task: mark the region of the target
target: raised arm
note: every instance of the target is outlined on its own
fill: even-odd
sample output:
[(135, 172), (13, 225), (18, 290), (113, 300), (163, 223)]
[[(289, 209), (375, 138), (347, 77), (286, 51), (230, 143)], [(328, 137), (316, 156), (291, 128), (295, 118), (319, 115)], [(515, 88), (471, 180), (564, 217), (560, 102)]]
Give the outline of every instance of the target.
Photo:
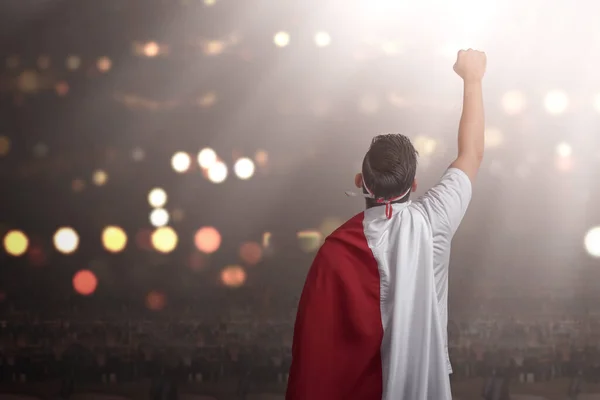
[(464, 82), (463, 107), (458, 134), (458, 155), (451, 167), (461, 169), (468, 177), (472, 183), (476, 176), (483, 158), (484, 148), (484, 135), (485, 125), (482, 86), (482, 81), (486, 68), (486, 55), (482, 52), (470, 49), (459, 51), (454, 69)]

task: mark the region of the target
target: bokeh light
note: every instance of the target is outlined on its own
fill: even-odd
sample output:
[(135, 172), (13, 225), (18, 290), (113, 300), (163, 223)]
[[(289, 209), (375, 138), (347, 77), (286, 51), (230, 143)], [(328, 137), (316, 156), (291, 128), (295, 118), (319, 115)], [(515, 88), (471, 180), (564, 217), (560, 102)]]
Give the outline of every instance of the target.
[(560, 157), (564, 158), (569, 157), (572, 155), (572, 149), (571, 145), (565, 142), (560, 142), (556, 147), (556, 154)]
[(34, 156), (40, 158), (44, 157), (48, 154), (49, 150), (47, 145), (41, 142), (38, 142), (33, 148), (33, 152)]
[(328, 217), (323, 220), (318, 230), (322, 235), (323, 237), (327, 237), (345, 222), (341, 219), (336, 217)]
[(209, 168), (207, 173), (208, 179), (212, 182), (217, 184), (221, 183), (225, 181), (228, 175), (228, 170), (226, 164), (220, 161), (217, 161)]
[(79, 237), (77, 233), (73, 228), (69, 227), (62, 227), (57, 230), (53, 238), (53, 242), (56, 249), (60, 252), (64, 254), (70, 254), (74, 253), (77, 249), (79, 245)]
[(93, 183), (97, 186), (101, 186), (105, 185), (108, 179), (108, 174), (103, 170), (95, 170), (93, 174), (92, 179)]
[(49, 68), (51, 64), (51, 60), (49, 56), (45, 55), (40, 55), (37, 60), (37, 65), (40, 70), (45, 70)]
[(268, 153), (264, 150), (260, 150), (256, 152), (255, 157), (255, 162), (261, 167), (266, 167), (268, 163)]
[(209, 148), (203, 148), (198, 154), (198, 162), (199, 166), (203, 169), (208, 169), (214, 164), (217, 162), (217, 155), (215, 151), (213, 149)]
[(72, 282), (74, 290), (79, 294), (83, 296), (88, 296), (92, 294), (96, 291), (98, 284), (98, 280), (95, 274), (88, 270), (79, 270), (74, 276)]
[(178, 237), (176, 232), (170, 227), (160, 227), (153, 232), (151, 238), (152, 244), (155, 250), (162, 253), (169, 253), (173, 251), (177, 247), (178, 241)]
[(239, 158), (234, 165), (234, 171), (238, 178), (244, 180), (248, 179), (252, 177), (255, 171), (255, 166), (253, 161), (249, 158)]
[(246, 279), (246, 272), (242, 267), (238, 266), (228, 266), (221, 271), (221, 281), (224, 285), (229, 287), (236, 288), (241, 286), (245, 283)]
[(97, 60), (97, 64), (96, 65), (98, 70), (101, 72), (105, 73), (109, 71), (112, 67), (112, 61), (107, 57), (102, 57)]
[(315, 230), (308, 230), (306, 231), (301, 231), (297, 233), (297, 237), (299, 245), (302, 251), (309, 253), (309, 252), (313, 252), (319, 249), (322, 243), (323, 239), (323, 235), (319, 232)]
[(127, 244), (127, 235), (123, 229), (117, 226), (107, 226), (103, 231), (102, 236), (102, 240), (104, 248), (108, 251), (112, 253), (116, 253), (120, 252), (124, 250)]
[(145, 157), (145, 153), (143, 149), (138, 147), (137, 147), (133, 149), (131, 154), (132, 158), (135, 162), (139, 162), (143, 161)]
[(17, 230), (10, 230), (4, 237), (3, 243), (5, 250), (9, 255), (17, 257), (21, 256), (26, 253), (29, 246), (29, 240), (26, 234), (21, 231)]
[(328, 46), (331, 42), (331, 36), (326, 32), (318, 32), (315, 36), (314, 41), (315, 39), (315, 44), (319, 47), (324, 47)]
[(210, 254), (215, 252), (219, 249), (222, 240), (219, 232), (216, 228), (212, 227), (203, 227), (197, 231), (194, 237), (194, 243), (197, 249), (203, 253)]
[(190, 167), (191, 163), (191, 158), (187, 153), (183, 152), (177, 152), (172, 156), (171, 163), (172, 167), (176, 172), (181, 173), (187, 172)]
[(432, 155), (435, 151), (437, 147), (437, 142), (435, 139), (428, 137), (419, 135), (414, 139), (413, 144), (415, 148), (421, 156), (428, 156)]
[(277, 33), (276, 33), (274, 37), (274, 42), (276, 46), (281, 47), (286, 47), (290, 42), (290, 35), (286, 32), (281, 31)]
[(144, 45), (143, 52), (145, 56), (150, 58), (155, 57), (159, 54), (160, 50), (160, 49), (159, 45), (155, 42), (149, 42)]
[(149, 310), (156, 311), (160, 311), (164, 309), (166, 305), (166, 297), (164, 293), (157, 291), (151, 291), (146, 297), (146, 306)]
[(255, 242), (246, 242), (241, 245), (239, 253), (241, 259), (245, 264), (250, 265), (256, 265), (261, 261), (262, 257), (262, 249), (261, 245)]
[(564, 92), (557, 90), (555, 90), (550, 92), (545, 96), (544, 103), (546, 109), (548, 113), (553, 114), (561, 114), (567, 109), (569, 102), (568, 96)]
[(600, 257), (600, 225), (592, 228), (587, 232), (585, 236), (584, 243), (585, 248), (589, 255), (596, 258)]
[(162, 227), (168, 224), (170, 218), (169, 214), (165, 209), (161, 208), (157, 208), (152, 211), (149, 218), (150, 219), (150, 223), (155, 227)]
[(502, 106), (507, 115), (516, 115), (521, 113), (525, 109), (526, 105), (526, 100), (525, 96), (522, 92), (517, 90), (506, 92), (502, 98)]
[(167, 202), (168, 196), (167, 198), (167, 193), (161, 188), (154, 188), (149, 192), (148, 199), (149, 204), (153, 207), (158, 208), (163, 207)]
[(71, 188), (73, 192), (78, 193), (84, 190), (86, 185), (85, 181), (83, 179), (77, 178), (78, 179), (74, 179), (71, 183)]
[(55, 90), (58, 96), (66, 96), (68, 93), (70, 88), (68, 83), (64, 81), (60, 81), (55, 84)]
[(6, 136), (0, 136), (0, 157), (6, 156), (10, 151), (11, 146), (11, 142), (9, 138)]
[(43, 249), (40, 245), (36, 245), (32, 244), (29, 248), (27, 252), (28, 261), (32, 266), (39, 267), (43, 266), (46, 263), (47, 259), (46, 255)]
[(504, 141), (504, 137), (501, 130), (495, 127), (486, 127), (485, 132), (485, 148), (496, 148), (502, 145)]
[(70, 71), (76, 70), (80, 67), (81, 63), (81, 59), (77, 56), (75, 55), (71, 55), (69, 56), (68, 56), (65, 63), (67, 68), (67, 69), (72, 70)]
[(271, 232), (264, 232), (263, 235), (262, 240), (262, 244), (263, 248), (269, 248), (271, 244), (271, 236), (272, 236)]

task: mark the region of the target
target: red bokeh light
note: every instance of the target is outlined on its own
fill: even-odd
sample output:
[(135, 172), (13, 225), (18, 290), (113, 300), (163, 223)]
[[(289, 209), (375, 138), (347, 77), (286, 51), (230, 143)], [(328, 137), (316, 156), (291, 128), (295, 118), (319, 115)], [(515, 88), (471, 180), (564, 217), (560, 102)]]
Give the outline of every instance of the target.
[(143, 229), (139, 231), (138, 231), (135, 238), (137, 246), (142, 249), (145, 250), (149, 251), (153, 250), (152, 243), (151, 241), (152, 231), (148, 229)]
[(156, 291), (151, 291), (146, 298), (146, 304), (147, 308), (153, 311), (159, 311), (163, 309), (166, 305), (166, 297), (163, 293)]
[(245, 263), (249, 265), (256, 265), (261, 261), (262, 257), (262, 248), (260, 244), (253, 242), (245, 242), (240, 248), (240, 257), (243, 261)]
[(97, 288), (98, 282), (97, 278), (94, 273), (88, 270), (80, 270), (74, 275), (73, 280), (73, 286), (76, 292), (83, 296), (87, 296), (93, 294)]
[(200, 253), (196, 252), (194, 252), (190, 254), (188, 261), (188, 266), (191, 270), (195, 271), (199, 271), (203, 269), (205, 265), (205, 260), (204, 256)]

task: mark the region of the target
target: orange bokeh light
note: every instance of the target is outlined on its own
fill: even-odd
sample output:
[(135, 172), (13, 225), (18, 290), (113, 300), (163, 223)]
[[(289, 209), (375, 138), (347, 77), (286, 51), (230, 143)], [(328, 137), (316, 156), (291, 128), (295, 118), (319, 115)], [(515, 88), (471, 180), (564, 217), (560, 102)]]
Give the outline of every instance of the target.
[(260, 244), (253, 242), (245, 242), (240, 248), (240, 257), (243, 261), (245, 263), (249, 265), (256, 265), (261, 261), (262, 257), (262, 248)]
[(236, 266), (229, 266), (222, 270), (221, 275), (221, 280), (224, 285), (230, 287), (236, 288), (241, 286), (245, 283), (246, 279), (246, 273), (242, 267)]
[(93, 294), (97, 288), (98, 282), (97, 278), (94, 273), (88, 270), (80, 270), (74, 275), (73, 280), (73, 286), (76, 292), (83, 296), (87, 296)]
[(213, 227), (203, 227), (196, 232), (194, 240), (196, 246), (198, 250), (204, 253), (209, 254), (213, 253), (218, 250), (221, 244), (221, 236), (217, 229)]

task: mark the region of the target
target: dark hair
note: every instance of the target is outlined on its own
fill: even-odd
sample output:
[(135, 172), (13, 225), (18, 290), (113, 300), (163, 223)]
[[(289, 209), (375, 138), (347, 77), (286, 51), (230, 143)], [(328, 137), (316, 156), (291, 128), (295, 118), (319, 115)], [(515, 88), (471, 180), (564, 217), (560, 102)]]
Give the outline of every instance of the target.
[[(365, 184), (377, 198), (389, 199), (400, 195), (410, 188), (415, 178), (418, 153), (408, 138), (400, 134), (383, 134), (373, 138), (369, 149), (364, 158), (362, 168), (363, 179)], [(371, 199), (367, 199), (367, 208), (378, 204)], [(410, 194), (397, 202), (403, 202), (408, 200)], [(363, 188), (364, 193), (367, 189)]]

